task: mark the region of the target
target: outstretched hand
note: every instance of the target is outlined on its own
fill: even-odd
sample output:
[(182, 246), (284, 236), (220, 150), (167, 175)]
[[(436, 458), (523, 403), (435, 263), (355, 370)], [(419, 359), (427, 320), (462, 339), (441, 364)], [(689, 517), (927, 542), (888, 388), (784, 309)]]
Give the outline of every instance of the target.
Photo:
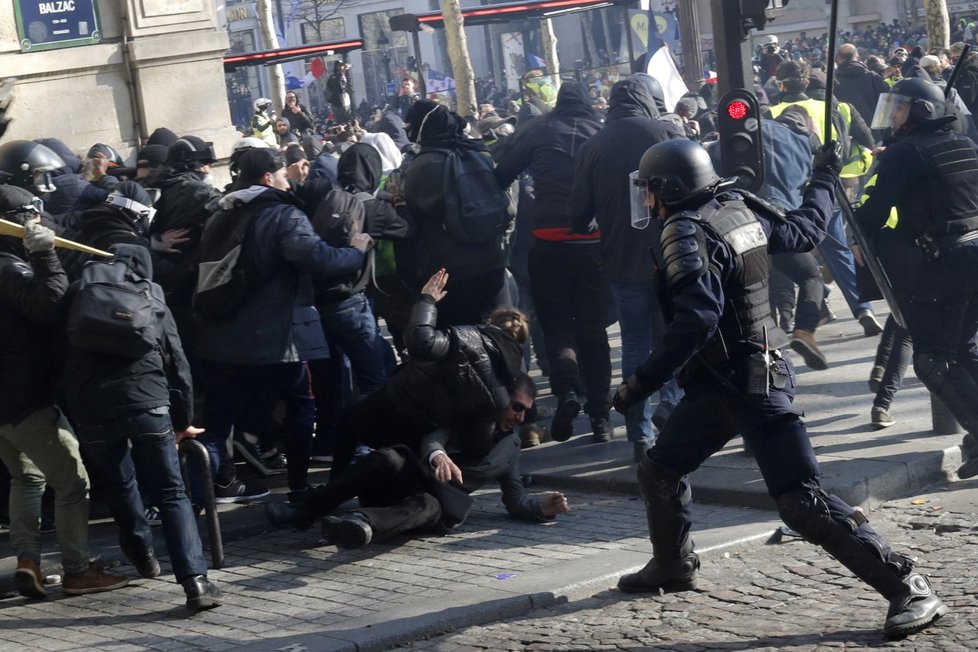
[(444, 289), (447, 285), (449, 274), (443, 267), (433, 274), (423, 287), (420, 293), (426, 294), (432, 297), (436, 303), (446, 296), (447, 292)]

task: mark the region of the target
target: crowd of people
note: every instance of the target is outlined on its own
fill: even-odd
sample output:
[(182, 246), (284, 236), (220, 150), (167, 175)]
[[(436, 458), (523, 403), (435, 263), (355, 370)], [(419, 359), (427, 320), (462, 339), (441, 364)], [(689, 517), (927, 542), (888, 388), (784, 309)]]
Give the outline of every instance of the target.
[[(9, 224), (0, 240), (0, 456), (10, 475), (9, 517), (19, 591), (30, 598), (44, 598), (38, 535), (45, 482), (53, 488), (67, 594), (120, 589), (128, 579), (87, 564), (88, 484), (105, 501), (119, 529), (122, 551), (142, 577), (160, 575), (149, 523), (160, 520), (174, 572), (192, 610), (219, 606), (222, 592), (208, 578), (196, 524), (206, 490), (199, 474), (184, 488), (175, 445), (191, 437), (206, 447), (217, 502), (254, 501), (270, 494), (264, 483), (236, 471), (235, 453), (261, 474), (286, 473), (288, 498), (265, 505), (272, 526), (305, 530), (319, 520), (325, 540), (345, 549), (415, 532), (445, 531), (464, 523), (474, 488), (496, 480), (509, 515), (543, 523), (570, 509), (561, 492), (528, 495), (519, 472), (519, 452), (547, 435), (559, 443), (574, 436), (577, 415), (587, 413), (596, 445), (612, 440), (611, 408), (625, 415), (655, 556), (643, 570), (620, 578), (624, 591), (684, 590), (694, 586), (699, 563), (690, 534), (688, 474), (738, 433), (743, 436), (786, 523), (836, 558), (890, 602), (884, 631), (895, 637), (921, 630), (948, 611), (909, 558), (890, 549), (859, 511), (821, 489), (817, 462), (793, 400), (795, 381), (789, 347), (812, 369), (827, 368), (815, 331), (832, 316), (815, 249), (868, 337), (884, 335), (869, 380), (877, 394), (870, 418), (878, 428), (893, 424), (888, 409), (910, 358), (918, 375), (968, 430), (961, 478), (978, 474), (978, 360), (971, 345), (977, 328), (978, 153), (967, 114), (939, 85), (941, 59), (906, 50), (908, 72), (892, 85), (866, 67), (856, 43), (839, 46), (831, 124), (825, 124), (825, 76), (804, 57), (781, 56), (758, 86), (765, 107), (766, 179), (757, 195), (736, 189), (717, 146), (714, 83), (668, 107), (658, 80), (639, 72), (612, 83), (603, 115), (592, 84), (569, 80), (549, 90), (543, 74), (526, 78), (533, 95), (504, 111), (487, 102), (469, 119), (420, 96), (407, 78), (398, 102), (325, 133), (292, 93), (280, 118), (259, 98), (250, 128), (232, 148), (229, 186), (215, 187), (213, 144), (160, 127), (139, 150), (132, 167), (110, 146), (96, 143), (81, 157), (55, 137), (0, 143), (0, 208)], [(877, 323), (859, 259), (873, 255), (889, 267), (904, 319)], [(877, 251), (852, 250), (837, 198), (862, 204), (853, 217), (872, 233)], [(537, 387), (527, 372), (534, 358), (557, 400), (551, 415), (536, 405)], [(623, 379), (613, 390), (608, 325), (621, 325)], [(337, 66), (333, 113), (351, 113), (343, 66)], [(329, 482), (311, 487), (308, 470), (313, 463), (331, 464)], [(966, 69), (958, 93), (968, 109)], [(796, 42), (815, 52), (817, 39)]]

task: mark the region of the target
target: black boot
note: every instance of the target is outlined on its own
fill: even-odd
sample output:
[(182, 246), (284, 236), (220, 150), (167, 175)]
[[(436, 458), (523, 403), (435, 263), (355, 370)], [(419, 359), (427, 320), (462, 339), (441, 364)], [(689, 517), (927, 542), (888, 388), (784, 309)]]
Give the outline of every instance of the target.
[(911, 573), (902, 580), (907, 589), (899, 594), (891, 598), (886, 620), (884, 624), (884, 633), (890, 637), (902, 637), (922, 630), (947, 613), (949, 609), (931, 589), (926, 579), (918, 573)]
[(567, 441), (574, 434), (573, 427), (573, 421), (580, 414), (582, 406), (575, 393), (571, 392), (561, 398), (551, 425), (551, 436), (554, 441), (561, 442)]
[(305, 531), (311, 526), (314, 520), (313, 516), (303, 506), (286, 502), (273, 502), (265, 504), (265, 511), (268, 521), (275, 527), (279, 529), (293, 529), (299, 531)]
[(372, 539), (373, 531), (368, 521), (361, 513), (352, 512), (341, 517), (324, 517), (321, 528), (321, 534), (328, 544), (335, 545), (341, 549), (357, 549), (369, 544)]
[(685, 478), (658, 464), (646, 455), (639, 462), (638, 477), (640, 492), (645, 504), (654, 557), (641, 571), (623, 576), (618, 581), (618, 588), (625, 592), (667, 592), (695, 589), (695, 577), (700, 564), (689, 535), (689, 521), (686, 510), (691, 498), (691, 493)]
[(191, 610), (198, 611), (213, 608), (219, 606), (223, 603), (222, 594), (219, 588), (204, 575), (195, 575), (181, 581), (186, 597), (186, 607)]

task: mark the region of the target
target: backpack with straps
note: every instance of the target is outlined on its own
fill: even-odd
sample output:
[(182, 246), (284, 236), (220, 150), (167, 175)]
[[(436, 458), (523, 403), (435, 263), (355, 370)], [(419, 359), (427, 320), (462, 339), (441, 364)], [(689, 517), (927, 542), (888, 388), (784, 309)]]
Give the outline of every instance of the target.
[(197, 285), (193, 296), (193, 310), (205, 319), (224, 320), (232, 318), (245, 304), (252, 285), (246, 271), (246, 266), (241, 257), (257, 211), (249, 205), (218, 210), (205, 224), (200, 243)]
[(486, 244), (506, 231), (511, 221), (510, 207), (511, 201), (509, 194), (496, 181), (491, 153), (462, 147), (427, 151), (440, 151), (447, 155), (444, 167), (443, 187), (445, 202), (444, 229), (453, 237), (466, 244)]
[(67, 328), (70, 345), (82, 350), (136, 359), (141, 358), (159, 346), (162, 336), (162, 325), (165, 313), (165, 301), (162, 289), (135, 269), (129, 263), (129, 258), (121, 256), (117, 245), (116, 256), (111, 259), (91, 260), (85, 264), (69, 309)]
[[(338, 189), (333, 189), (325, 196), (310, 219), (313, 230), (329, 245), (336, 248), (350, 247), (353, 237), (364, 231), (365, 217), (364, 201), (371, 200), (375, 197), (367, 192), (352, 193)], [(330, 280), (328, 288), (317, 288), (317, 301), (335, 301), (347, 298), (364, 289), (369, 282), (373, 258), (372, 251), (366, 254), (363, 267), (357, 272), (347, 277)]]

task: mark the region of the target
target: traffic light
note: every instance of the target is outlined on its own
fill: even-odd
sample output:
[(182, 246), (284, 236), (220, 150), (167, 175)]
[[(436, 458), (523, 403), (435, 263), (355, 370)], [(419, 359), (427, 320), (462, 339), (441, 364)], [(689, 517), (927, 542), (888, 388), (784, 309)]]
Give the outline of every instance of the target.
[(737, 177), (737, 187), (756, 193), (764, 183), (764, 160), (761, 127), (761, 119), (759, 103), (752, 93), (744, 89), (734, 89), (721, 96), (717, 112), (720, 153), (720, 172), (722, 177)]
[(782, 9), (784, 5), (788, 5), (788, 0), (739, 0), (741, 19), (742, 17), (742, 27), (745, 34), (752, 29), (764, 29), (766, 23), (780, 13), (778, 10)]

